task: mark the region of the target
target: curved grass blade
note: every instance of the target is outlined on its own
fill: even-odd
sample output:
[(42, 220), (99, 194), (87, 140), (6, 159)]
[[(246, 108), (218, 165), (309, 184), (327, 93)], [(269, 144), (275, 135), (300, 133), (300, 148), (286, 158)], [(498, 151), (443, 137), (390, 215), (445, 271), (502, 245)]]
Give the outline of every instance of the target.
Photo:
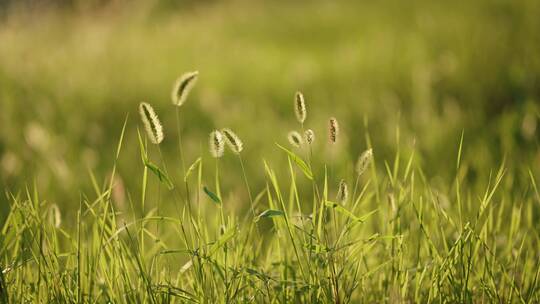
[(342, 205), (335, 202), (330, 201), (326, 201), (325, 204), (326, 206), (334, 209), (338, 212), (346, 216), (355, 222), (362, 223), (370, 216), (373, 214), (379, 210), (377, 209), (376, 209), (361, 217), (358, 217), (348, 210), (342, 206)]
[(221, 201), (217, 195), (211, 191), (205, 186), (204, 185), (203, 189), (205, 193), (213, 202), (217, 204), (221, 204)]
[(194, 161), (194, 162), (189, 168), (186, 173), (184, 177), (184, 182), (188, 182), (187, 181), (189, 177), (195, 169), (199, 165), (201, 161), (201, 156)]
[(288, 154), (288, 155), (297, 165), (308, 179), (313, 180), (313, 175), (311, 170), (304, 160), (297, 155), (293, 152), (280, 145), (276, 143), (276, 145)]
[(264, 211), (257, 217), (256, 221), (260, 220), (262, 218), (270, 218), (278, 216), (283, 216), (285, 215), (283, 211), (279, 210), (268, 209)]
[(166, 184), (169, 190), (170, 190), (174, 189), (174, 185), (166, 173), (157, 166), (151, 162), (147, 160), (145, 160), (145, 165), (149, 170), (155, 174), (162, 183)]

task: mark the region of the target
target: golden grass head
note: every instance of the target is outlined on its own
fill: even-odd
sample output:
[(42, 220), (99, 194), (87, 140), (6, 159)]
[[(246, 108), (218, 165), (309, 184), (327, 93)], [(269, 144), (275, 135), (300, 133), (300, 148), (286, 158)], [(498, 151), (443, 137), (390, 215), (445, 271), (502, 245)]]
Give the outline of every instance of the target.
[(348, 200), (349, 195), (348, 186), (345, 180), (343, 179), (342, 179), (339, 184), (338, 188), (337, 199), (340, 203), (345, 204)]
[(335, 117), (331, 117), (329, 120), (329, 126), (328, 124), (329, 130), (329, 139), (331, 143), (335, 144), (337, 141), (339, 134), (339, 125), (337, 120)]
[(304, 136), (306, 141), (310, 146), (315, 140), (315, 134), (313, 130), (311, 129), (307, 129), (304, 133)]
[(220, 131), (216, 130), (215, 130), (210, 133), (209, 143), (210, 151), (211, 155), (215, 158), (219, 158), (223, 156), (224, 152), (224, 140), (223, 135)]
[(221, 130), (221, 131), (224, 136), (228, 146), (235, 154), (240, 154), (240, 153), (243, 149), (243, 143), (240, 139), (231, 129), (225, 128)]
[(185, 73), (177, 79), (173, 87), (171, 95), (172, 101), (174, 105), (179, 106), (184, 104), (191, 90), (197, 81), (199, 72), (194, 70), (193, 72), (189, 72)]
[(358, 175), (362, 175), (368, 167), (372, 161), (373, 157), (372, 149), (369, 149), (365, 151), (359, 156), (356, 166), (356, 171)]
[(141, 102), (139, 105), (139, 112), (146, 131), (148, 136), (150, 140), (153, 144), (158, 144), (162, 142), (164, 138), (163, 129), (160, 121), (157, 115), (151, 105), (145, 102)]
[(295, 106), (294, 104), (295, 113), (297, 120), (302, 124), (303, 124), (306, 118), (307, 114), (305, 102), (303, 94), (300, 92), (296, 92), (295, 97)]
[(303, 140), (301, 134), (296, 131), (290, 131), (288, 134), (288, 140), (290, 144), (298, 148), (302, 146), (303, 144)]

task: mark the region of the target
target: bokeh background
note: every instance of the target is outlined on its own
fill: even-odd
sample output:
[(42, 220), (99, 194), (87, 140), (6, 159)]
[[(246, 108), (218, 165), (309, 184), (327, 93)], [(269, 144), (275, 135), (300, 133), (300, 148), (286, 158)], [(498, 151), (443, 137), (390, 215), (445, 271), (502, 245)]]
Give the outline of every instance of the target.
[[(246, 168), (256, 190), (264, 185), (262, 159), (277, 165), (285, 159), (274, 143), (285, 143), (288, 130), (299, 129), (293, 114), (293, 97), (297, 90), (304, 92), (308, 107), (307, 125), (316, 131), (318, 138), (317, 154), (326, 155), (326, 120), (333, 115), (341, 122), (343, 138), (336, 157), (351, 164), (366, 147), (366, 132), (371, 137), (379, 168), (398, 151), (406, 157), (415, 149), (417, 165), (422, 168), (429, 183), (443, 187), (453, 179), (460, 136), (464, 132), (463, 158), (468, 167), (466, 174), (471, 187), (485, 185), (491, 172), (505, 159), (507, 168), (519, 172), (512, 181), (517, 189), (527, 181), (529, 168), (537, 177), (540, 172), (540, 2), (535, 0), (416, 1), (186, 1), (0, 1), (0, 180), (5, 194), (0, 197), (2, 218), (7, 214), (7, 193), (19, 194), (36, 184), (42, 199), (56, 203), (67, 213), (77, 208), (81, 197), (93, 192), (91, 171), (101, 185), (110, 174), (116, 147), (125, 117), (129, 115), (124, 145), (118, 166), (124, 196), (138, 196), (142, 171), (136, 130), (140, 125), (137, 109), (139, 101), (151, 102), (165, 125), (165, 140), (162, 146), (169, 169), (178, 181), (181, 177), (177, 151), (175, 117), (169, 96), (173, 82), (183, 72), (200, 70), (200, 79), (182, 110), (182, 123), (187, 163), (202, 155), (208, 159), (207, 135), (214, 128), (231, 127), (244, 139)], [(236, 158), (228, 156), (223, 161), (224, 188), (233, 194), (243, 186)], [(352, 172), (352, 166), (343, 165), (342, 172)]]

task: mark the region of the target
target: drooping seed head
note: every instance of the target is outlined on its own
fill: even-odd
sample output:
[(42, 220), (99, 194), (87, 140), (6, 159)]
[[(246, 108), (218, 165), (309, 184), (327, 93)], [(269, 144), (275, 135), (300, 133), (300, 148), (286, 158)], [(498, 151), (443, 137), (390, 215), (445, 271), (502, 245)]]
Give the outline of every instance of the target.
[(356, 171), (358, 175), (362, 175), (364, 172), (368, 167), (372, 161), (373, 157), (372, 149), (369, 149), (365, 151), (359, 156), (356, 166)]
[(331, 143), (335, 144), (337, 141), (339, 133), (339, 125), (337, 120), (335, 117), (331, 117), (329, 120), (329, 138)]
[(191, 90), (195, 84), (197, 80), (198, 76), (198, 71), (189, 72), (185, 73), (177, 79), (173, 87), (171, 95), (172, 101), (174, 105), (179, 106), (183, 105), (187, 98)]
[(298, 121), (299, 122), (303, 124), (306, 118), (307, 114), (305, 102), (303, 94), (300, 92), (296, 92), (295, 97), (295, 114)]
[(221, 131), (224, 136), (229, 147), (235, 154), (239, 154), (243, 149), (243, 144), (239, 137), (231, 130), (227, 128), (226, 128), (221, 130)]
[(141, 102), (139, 106), (139, 111), (141, 118), (148, 136), (150, 140), (153, 144), (157, 144), (161, 143), (164, 137), (162, 126), (157, 115), (151, 105), (145, 102)]
[(215, 158), (219, 158), (223, 156), (224, 150), (224, 140), (223, 135), (220, 131), (216, 130), (215, 130), (210, 133), (209, 143), (210, 151), (211, 155)]
[(315, 134), (313, 130), (311, 129), (307, 129), (304, 134), (306, 136), (304, 136), (306, 141), (309, 145), (313, 144), (313, 143), (315, 139)]
[(348, 186), (345, 180), (343, 179), (342, 179), (339, 184), (338, 188), (337, 199), (340, 203), (344, 204), (347, 202), (349, 194), (348, 190)]
[(296, 131), (292, 131), (288, 133), (288, 140), (290, 144), (296, 147), (301, 147), (299, 146), (303, 145), (303, 140), (301, 134)]

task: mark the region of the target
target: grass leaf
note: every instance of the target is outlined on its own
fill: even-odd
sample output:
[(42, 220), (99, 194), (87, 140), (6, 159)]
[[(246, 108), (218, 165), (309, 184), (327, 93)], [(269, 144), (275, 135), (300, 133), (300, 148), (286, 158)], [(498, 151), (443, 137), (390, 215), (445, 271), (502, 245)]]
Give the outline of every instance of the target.
[(285, 215), (283, 211), (279, 210), (268, 209), (264, 211), (257, 217), (257, 221), (258, 220), (262, 218), (269, 218), (279, 216), (283, 216)]
[(313, 180), (313, 175), (311, 170), (304, 160), (293, 152), (280, 145), (276, 143), (276, 145), (288, 154), (288, 155), (297, 165), (308, 179)]
[(188, 182), (187, 181), (189, 177), (195, 169), (200, 163), (202, 159), (199, 156), (189, 168), (185, 174), (184, 178), (184, 182)]
[(205, 186), (204, 185), (203, 189), (205, 193), (211, 200), (217, 204), (221, 204), (221, 201), (217, 195), (211, 191)]
[(346, 216), (352, 220), (352, 221), (361, 223), (365, 221), (368, 217), (377, 212), (377, 209), (376, 209), (361, 217), (358, 217), (348, 210), (342, 206), (342, 205), (335, 202), (329, 201), (325, 201), (326, 206), (334, 209), (338, 212)]
[(162, 183), (166, 184), (169, 190), (170, 190), (174, 189), (174, 185), (166, 173), (162, 170), (159, 167), (148, 160), (145, 160), (145, 165), (149, 170), (155, 174)]

